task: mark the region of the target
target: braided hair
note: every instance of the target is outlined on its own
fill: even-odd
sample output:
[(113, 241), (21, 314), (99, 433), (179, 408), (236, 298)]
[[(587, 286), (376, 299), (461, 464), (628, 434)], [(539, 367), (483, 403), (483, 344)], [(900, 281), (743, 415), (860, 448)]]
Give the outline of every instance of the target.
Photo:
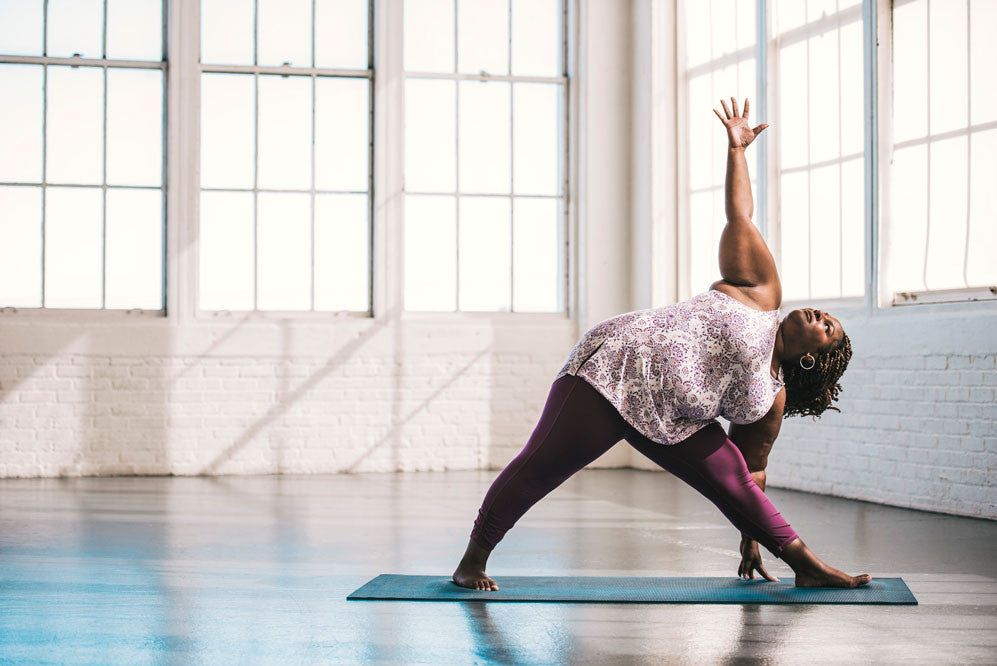
[(812, 415), (815, 421), (825, 410), (831, 409), (840, 412), (838, 408), (831, 405), (841, 390), (841, 385), (837, 382), (845, 370), (852, 356), (852, 349), (848, 335), (844, 333), (842, 339), (834, 348), (819, 351), (811, 355), (816, 357), (814, 367), (809, 370), (804, 369), (798, 362), (786, 362), (782, 364), (786, 389), (786, 400), (784, 410), (784, 419), (794, 415)]

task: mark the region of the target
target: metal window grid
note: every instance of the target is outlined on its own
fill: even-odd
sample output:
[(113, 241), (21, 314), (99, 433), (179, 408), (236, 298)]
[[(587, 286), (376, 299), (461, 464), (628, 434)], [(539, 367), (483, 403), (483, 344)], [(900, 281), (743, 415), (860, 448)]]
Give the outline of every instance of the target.
[[(454, 73), (404, 71), (404, 79), (436, 79), (460, 81), (465, 80), (486, 82), (492, 81), (554, 83), (562, 86), (561, 98), (564, 102), (563, 137), (564, 152), (563, 156), (564, 171), (560, 195), (515, 194), (514, 189), (514, 109), (514, 85), (509, 86), (510, 106), (510, 194), (481, 193), (469, 194), (464, 196), (510, 198), (510, 255), (509, 259), (510, 301), (509, 313), (514, 313), (515, 242), (514, 231), (515, 199), (561, 199), (563, 214), (561, 235), (565, 240), (559, 259), (562, 267), (559, 277), (557, 312), (564, 312), (569, 288), (569, 277), (567, 269), (568, 237), (567, 231), (570, 212), (568, 204), (569, 196), (570, 119), (568, 57), (568, 13), (567, 0), (560, 0), (561, 14), (561, 75), (555, 77), (520, 75), (494, 75), (483, 70), (478, 74), (459, 73), (459, 38), (458, 1), (454, 2)], [(433, 195), (438, 196), (453, 196), (456, 209), (455, 261), (455, 310), (444, 312), (463, 312), (460, 308), (460, 192), (459, 119), (460, 87), (458, 83), (455, 87), (454, 112), (455, 142), (454, 153), (456, 188), (454, 192), (414, 192), (404, 189), (405, 196)], [(508, 27), (508, 71), (512, 73), (512, 15), (514, 3), (510, 0), (508, 7), (507, 23)]]
[[(107, 72), (109, 68), (134, 69), (159, 69), (162, 73), (163, 96), (162, 103), (162, 161), (160, 186), (113, 185), (115, 189), (159, 190), (161, 194), (162, 270), (160, 294), (163, 307), (153, 310), (138, 308), (112, 310), (136, 314), (166, 316), (167, 195), (167, 81), (168, 61), (167, 52), (168, 0), (163, 0), (161, 7), (161, 61), (107, 59), (107, 0), (102, 1), (101, 58), (84, 58), (78, 55), (71, 57), (48, 57), (48, 0), (44, 0), (42, 14), (42, 56), (20, 56), (0, 54), (0, 64), (33, 64), (43, 66), (42, 95), (42, 173), (40, 182), (2, 181), (0, 186), (25, 186), (38, 187), (42, 190), (41, 242), (41, 287), (42, 303), (39, 309), (7, 306), (0, 307), (0, 313), (15, 314), (20, 310), (56, 310), (63, 312), (77, 310), (91, 313), (97, 310), (112, 311), (106, 307), (106, 205), (108, 185), (107, 180)], [(46, 251), (46, 191), (49, 186), (60, 187), (102, 189), (101, 229), (101, 253), (102, 259), (101, 282), (101, 304), (99, 308), (51, 308), (46, 305)], [(102, 172), (100, 185), (49, 182), (47, 178), (47, 163), (48, 69), (49, 65), (79, 67), (98, 67), (103, 70), (102, 83)]]
[[(259, 0), (253, 0), (253, 65), (205, 64), (198, 58), (200, 76), (206, 73), (252, 74), (254, 82), (253, 137), (254, 147), (252, 188), (199, 188), (201, 192), (251, 192), (253, 196), (253, 311), (279, 315), (284, 313), (297, 316), (310, 312), (319, 312), (315, 307), (315, 194), (367, 194), (367, 287), (367, 309), (362, 311), (320, 311), (324, 314), (371, 316), (373, 296), (374, 212), (374, 163), (375, 13), (374, 0), (367, 1), (367, 70), (291, 66), (288, 62), (281, 66), (259, 66)], [(258, 268), (258, 196), (260, 192), (301, 193), (310, 194), (309, 233), (310, 240), (309, 301), (309, 310), (260, 310), (258, 300), (259, 281)], [(315, 101), (316, 81), (317, 77), (338, 78), (360, 78), (368, 80), (368, 182), (366, 191), (342, 190), (328, 190), (315, 187)], [(259, 78), (261, 74), (307, 77), (311, 79), (311, 142), (310, 174), (311, 186), (307, 189), (284, 189), (260, 188), (258, 184), (259, 160)], [(310, 53), (311, 63), (315, 64), (315, 0), (312, 0), (310, 13), (311, 49)], [(207, 310), (214, 316), (230, 316), (234, 310)], [(197, 312), (201, 311), (199, 294), (197, 294)], [(203, 78), (198, 76), (198, 86)]]

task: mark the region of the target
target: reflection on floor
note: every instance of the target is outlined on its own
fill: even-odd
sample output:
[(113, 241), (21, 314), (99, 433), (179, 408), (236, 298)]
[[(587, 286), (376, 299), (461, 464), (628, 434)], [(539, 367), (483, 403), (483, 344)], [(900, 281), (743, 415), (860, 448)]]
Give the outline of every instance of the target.
[[(346, 602), (346, 595), (379, 573), (436, 574), (448, 578), (463, 550), (480, 501), (497, 471), (319, 476), (182, 478), (97, 478), (0, 481), (0, 662), (190, 663), (345, 662), (424, 663), (731, 663), (745, 660), (766, 663), (964, 663), (997, 661), (997, 522), (947, 516), (770, 488), (768, 495), (809, 546), (828, 563), (847, 572), (903, 577), (920, 602), (919, 606), (805, 606), (379, 602)], [(584, 470), (536, 505), (494, 550), (488, 572), (500, 582), (503, 575), (736, 576), (738, 533), (711, 503), (666, 473), (625, 470)], [(778, 577), (793, 572), (763, 548), (763, 563)]]

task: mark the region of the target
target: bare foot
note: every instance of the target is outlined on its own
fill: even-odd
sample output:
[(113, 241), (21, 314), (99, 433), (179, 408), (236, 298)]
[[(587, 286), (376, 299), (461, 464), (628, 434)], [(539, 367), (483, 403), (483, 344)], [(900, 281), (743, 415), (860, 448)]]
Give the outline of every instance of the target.
[(855, 588), (870, 582), (872, 577), (868, 574), (863, 574), (859, 576), (851, 576), (824, 563), (797, 537), (790, 543), (785, 546), (779, 557), (789, 564), (795, 572), (795, 587), (822, 587)]
[(452, 577), (453, 581), (459, 586), (471, 589), (486, 591), (495, 591), (499, 589), (496, 583), (485, 574), (485, 570), (490, 551), (470, 538), (466, 551)]
[(796, 574), (795, 586), (804, 588), (819, 587), (856, 588), (871, 582), (871, 577), (868, 573), (857, 576), (851, 576), (831, 567), (827, 567), (822, 570)]
[(477, 590), (488, 591), (496, 591), (499, 589), (495, 581), (487, 576), (483, 568), (467, 565), (462, 563), (453, 574), (452, 579), (459, 586)]

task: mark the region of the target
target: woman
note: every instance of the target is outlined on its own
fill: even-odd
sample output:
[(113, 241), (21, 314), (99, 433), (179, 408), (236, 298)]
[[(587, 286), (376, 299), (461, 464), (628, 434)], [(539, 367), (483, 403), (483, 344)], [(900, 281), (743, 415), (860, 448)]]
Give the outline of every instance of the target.
[[(733, 114), (723, 100), (724, 117), (714, 110), (726, 128), (728, 140), (725, 200), (727, 223), (720, 239), (719, 257), (721, 277), (708, 291), (675, 305), (626, 313), (598, 323), (582, 336), (554, 381), (543, 412), (524, 450), (497, 476), (481, 504), (466, 551), (452, 578), (457, 585), (478, 590), (499, 590), (498, 585), (484, 573), (490, 550), (531, 506), (583, 467), (598, 458), (621, 439), (710, 499), (741, 532), (739, 576), (754, 579), (755, 569), (767, 580), (778, 580), (763, 569), (758, 542), (794, 569), (796, 587), (858, 587), (871, 581), (870, 575), (850, 576), (821, 562), (808, 548), (763, 493), (767, 458), (783, 418), (795, 414), (819, 416), (838, 397), (839, 379), (851, 357), (851, 345), (838, 319), (818, 309), (795, 309), (780, 321), (781, 287), (775, 263), (761, 235), (752, 223), (753, 205), (744, 151), (768, 125), (748, 126), (749, 102), (745, 99), (743, 115), (732, 97)], [(719, 415), (731, 421), (730, 440), (716, 419)]]

